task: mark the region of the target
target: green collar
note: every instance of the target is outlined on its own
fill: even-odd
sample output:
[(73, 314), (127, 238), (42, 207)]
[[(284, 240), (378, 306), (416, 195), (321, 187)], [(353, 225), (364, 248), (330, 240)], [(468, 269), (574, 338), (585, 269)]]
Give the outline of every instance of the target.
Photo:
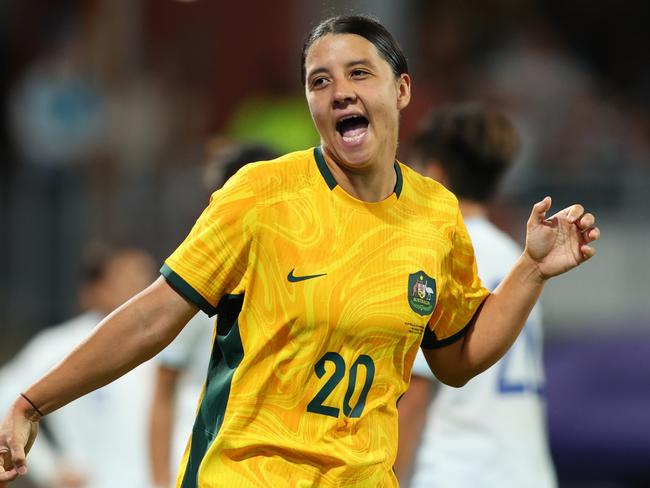
[[(337, 185), (336, 181), (325, 161), (321, 147), (318, 146), (314, 148), (314, 156), (319, 170), (330, 190), (333, 190)], [(396, 175), (396, 183), (394, 188), (394, 192), (399, 199), (403, 185), (403, 179), (401, 169), (397, 161), (394, 162), (394, 167)]]

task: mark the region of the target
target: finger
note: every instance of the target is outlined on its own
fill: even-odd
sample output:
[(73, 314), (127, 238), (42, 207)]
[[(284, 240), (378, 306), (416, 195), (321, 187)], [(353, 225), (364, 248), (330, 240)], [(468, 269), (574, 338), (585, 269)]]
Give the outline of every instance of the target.
[(27, 472), (26, 457), (24, 447), (20, 441), (12, 439), (8, 444), (11, 452), (11, 461), (18, 474), (23, 475)]
[(574, 223), (580, 219), (585, 213), (585, 210), (583, 206), (579, 204), (575, 204), (568, 208), (567, 219), (569, 223)]
[(2, 481), (9, 481), (15, 478), (15, 474), (10, 472), (8, 473), (5, 469), (5, 456), (7, 456), (9, 452), (7, 448), (3, 446), (0, 450), (0, 488), (7, 488), (7, 484)]
[(583, 234), (585, 242), (588, 243), (592, 242), (600, 238), (600, 229), (597, 227), (592, 227), (594, 228), (587, 229)]
[(586, 245), (582, 245), (580, 248), (581, 253), (584, 259), (584, 260), (588, 260), (594, 256), (596, 252), (595, 248)]
[(542, 222), (545, 218), (546, 212), (550, 209), (552, 201), (551, 196), (545, 196), (544, 199), (534, 205), (530, 217), (529, 222), (533, 222), (537, 223)]
[(18, 476), (18, 474), (15, 469), (10, 470), (5, 472), (4, 468), (0, 468), (0, 488), (5, 488), (8, 486), (2, 482), (7, 482), (15, 480)]
[(595, 218), (593, 214), (589, 213), (585, 213), (576, 221), (576, 225), (583, 231), (588, 229), (589, 228), (594, 226), (595, 222)]
[(9, 468), (10, 465), (11, 467), (10, 458), (10, 452), (8, 448), (4, 446), (0, 448), (0, 473), (5, 473), (6, 469), (4, 468)]

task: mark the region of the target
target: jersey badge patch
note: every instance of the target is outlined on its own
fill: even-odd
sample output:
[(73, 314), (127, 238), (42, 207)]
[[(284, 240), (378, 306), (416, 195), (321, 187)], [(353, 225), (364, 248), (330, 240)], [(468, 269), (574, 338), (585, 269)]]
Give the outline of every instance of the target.
[(422, 271), (408, 275), (408, 298), (409, 304), (413, 311), (420, 315), (425, 316), (431, 314), (434, 310), (436, 299), (436, 284), (435, 280)]

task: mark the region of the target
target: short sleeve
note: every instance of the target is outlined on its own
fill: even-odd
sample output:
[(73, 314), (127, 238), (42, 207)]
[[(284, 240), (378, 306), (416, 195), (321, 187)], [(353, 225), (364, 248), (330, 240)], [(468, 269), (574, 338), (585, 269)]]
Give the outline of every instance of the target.
[(161, 269), (162, 274), (174, 289), (209, 315), (214, 315), (221, 297), (227, 294), (241, 294), (244, 290), (250, 250), (255, 231), (256, 219), (255, 197), (250, 187), (244, 168), (229, 180), (223, 187), (212, 195), (209, 204), (197, 221), (187, 237), (166, 261)]
[(451, 237), (452, 245), (449, 254), (445, 257), (442, 268), (442, 280), (439, 280), (439, 294), (436, 301), (436, 306), (432, 315), (421, 346), (426, 349), (444, 346), (462, 337), (466, 332), (466, 328), (479, 307), (489, 294), (488, 290), (484, 287), (478, 275), (476, 261), (472, 243), (459, 210)]

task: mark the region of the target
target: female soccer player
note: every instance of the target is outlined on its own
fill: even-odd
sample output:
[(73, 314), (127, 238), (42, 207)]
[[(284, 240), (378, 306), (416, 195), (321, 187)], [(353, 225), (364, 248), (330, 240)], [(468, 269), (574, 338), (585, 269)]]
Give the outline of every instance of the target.
[(219, 318), (204, 392), (176, 485), (181, 487), (250, 486), (397, 486), (392, 467), (397, 446), (397, 399), (406, 391), (416, 350), (421, 344), (433, 372), (445, 383), (459, 387), (500, 358), (516, 338), (547, 279), (575, 267), (595, 254), (589, 244), (600, 236), (592, 215), (576, 204), (546, 219), (552, 201), (547, 197), (534, 206), (528, 223), (527, 246), (514, 268), (491, 295), (477, 278), (473, 250), (453, 194), (395, 161), (400, 111), (409, 104), (411, 85), (405, 58), (391, 35), (378, 22), (358, 15), (328, 19), (311, 31), (302, 52), (302, 75), (308, 104), (321, 140), (320, 147), (245, 166), (217, 193), (184, 242), (165, 262), (160, 279), (111, 314), (100, 327), (56, 368), (20, 395), (0, 426), (1, 480), (11, 480), (26, 471), (25, 451), (35, 438), (39, 417), (120, 376), (157, 353), (175, 337), (198, 308)]

